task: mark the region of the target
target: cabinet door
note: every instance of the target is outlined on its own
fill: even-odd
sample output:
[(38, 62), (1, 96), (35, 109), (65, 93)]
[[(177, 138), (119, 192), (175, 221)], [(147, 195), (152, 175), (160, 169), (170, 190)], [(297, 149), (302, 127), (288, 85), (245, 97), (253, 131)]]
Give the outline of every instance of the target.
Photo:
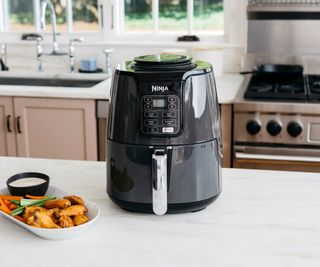
[(86, 160), (97, 160), (97, 137), (95, 109), (95, 100), (57, 99), (35, 98), (26, 98), (14, 97), (14, 105), (16, 118), (17, 134), (16, 133), (18, 156), (44, 158), (63, 159)]
[(16, 156), (16, 150), (15, 135), (13, 123), (14, 118), (12, 97), (0, 97), (0, 156)]
[(221, 123), (221, 127), (223, 146), (223, 162), (222, 166), (226, 168), (230, 168), (232, 164), (232, 135), (232, 105), (230, 104), (222, 104), (221, 106), (220, 104)]

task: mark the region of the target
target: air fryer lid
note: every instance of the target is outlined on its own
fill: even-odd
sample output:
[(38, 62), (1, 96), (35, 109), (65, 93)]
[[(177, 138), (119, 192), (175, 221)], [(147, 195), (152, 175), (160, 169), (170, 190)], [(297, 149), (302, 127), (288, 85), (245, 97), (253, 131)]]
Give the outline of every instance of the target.
[(148, 55), (137, 57), (134, 60), (134, 64), (133, 62), (132, 68), (137, 71), (159, 71), (174, 70), (178, 71), (183, 70), (188, 70), (193, 69), (197, 66), (192, 62), (192, 58), (188, 57), (189, 56), (177, 55), (162, 54), (160, 55)]

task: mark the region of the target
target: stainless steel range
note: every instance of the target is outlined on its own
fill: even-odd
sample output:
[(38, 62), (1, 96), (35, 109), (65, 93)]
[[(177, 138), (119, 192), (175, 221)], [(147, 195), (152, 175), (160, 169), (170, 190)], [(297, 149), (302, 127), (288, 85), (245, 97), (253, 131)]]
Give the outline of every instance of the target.
[(234, 167), (273, 169), (313, 171), (320, 171), (320, 76), (310, 75), (301, 75), (273, 75), (255, 74), (248, 76), (239, 95), (238, 99), (234, 105)]
[(253, 168), (287, 170), (320, 171), (320, 74), (320, 51), (320, 0), (249, 0), (247, 9), (248, 27), (248, 36), (247, 53), (243, 63), (243, 69), (250, 70), (251, 74), (247, 74), (242, 88), (234, 105), (233, 127), (234, 125), (233, 153), (234, 157), (233, 166), (243, 168)]

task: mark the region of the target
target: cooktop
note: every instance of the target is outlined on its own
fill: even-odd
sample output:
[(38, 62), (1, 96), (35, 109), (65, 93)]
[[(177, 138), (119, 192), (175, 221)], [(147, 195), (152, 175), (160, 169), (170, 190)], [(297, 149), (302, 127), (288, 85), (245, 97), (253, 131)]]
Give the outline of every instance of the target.
[(320, 101), (320, 75), (304, 75), (277, 77), (279, 76), (266, 76), (257, 74), (253, 74), (250, 81), (244, 94), (244, 98), (248, 100), (274, 101), (295, 102), (315, 102)]

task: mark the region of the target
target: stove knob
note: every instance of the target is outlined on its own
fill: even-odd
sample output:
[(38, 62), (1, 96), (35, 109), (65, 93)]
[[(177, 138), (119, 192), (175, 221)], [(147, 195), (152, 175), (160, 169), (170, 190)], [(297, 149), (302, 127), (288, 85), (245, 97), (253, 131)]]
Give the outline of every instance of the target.
[(254, 120), (250, 120), (247, 124), (246, 126), (247, 132), (251, 135), (255, 135), (259, 133), (261, 129), (261, 125), (258, 121)]
[(272, 120), (268, 122), (267, 127), (267, 131), (271, 136), (275, 136), (279, 134), (281, 132), (282, 128), (279, 122), (274, 120)]
[(292, 121), (290, 122), (289, 123), (287, 127), (287, 131), (290, 136), (295, 137), (299, 136), (302, 133), (303, 129), (301, 125), (298, 122)]

